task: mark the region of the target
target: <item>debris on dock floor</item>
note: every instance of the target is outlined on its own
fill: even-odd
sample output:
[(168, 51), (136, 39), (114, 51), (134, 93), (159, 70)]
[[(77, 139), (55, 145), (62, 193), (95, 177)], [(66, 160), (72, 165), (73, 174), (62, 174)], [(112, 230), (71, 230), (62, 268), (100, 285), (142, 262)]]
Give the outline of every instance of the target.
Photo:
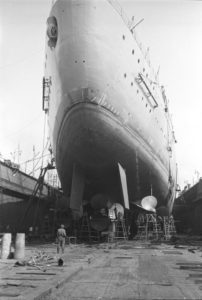
[[(155, 299), (202, 299), (202, 269), (201, 265), (202, 247), (202, 241), (195, 239), (194, 246), (195, 252), (188, 251), (192, 247), (192, 240), (187, 237), (179, 237), (177, 243), (153, 243), (150, 241), (122, 241), (110, 244), (106, 243), (92, 245), (86, 244), (75, 244), (66, 247), (65, 252), (62, 256), (57, 256), (56, 252), (56, 248), (55, 244), (47, 245), (26, 246), (26, 259), (22, 262), (11, 259), (9, 260), (0, 260), (0, 284), (1, 290), (0, 299), (49, 299), (53, 300), (60, 299)], [(61, 258), (63, 261), (63, 265), (59, 266), (57, 261)]]

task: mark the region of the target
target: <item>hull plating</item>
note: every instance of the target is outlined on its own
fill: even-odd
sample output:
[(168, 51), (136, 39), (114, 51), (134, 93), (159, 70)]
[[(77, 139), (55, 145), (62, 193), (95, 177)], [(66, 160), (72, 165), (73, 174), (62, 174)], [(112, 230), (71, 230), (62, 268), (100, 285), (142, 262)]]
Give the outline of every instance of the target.
[[(49, 122), (53, 147), (58, 171), (64, 191), (69, 195), (71, 186), (73, 163), (78, 164), (84, 169), (89, 186), (86, 190), (96, 192), (102, 189), (107, 190), (110, 194), (110, 185), (116, 191), (117, 176), (114, 171), (118, 162), (125, 168), (127, 176), (130, 202), (149, 194), (152, 186), (154, 196), (158, 198), (158, 205), (167, 205), (172, 208), (173, 194), (171, 198), (167, 196), (172, 185), (172, 193), (175, 187), (175, 162), (174, 153), (168, 152), (168, 146), (173, 143), (171, 129), (168, 124), (165, 107), (160, 88), (152, 83), (155, 79), (153, 74), (134, 38), (130, 31), (109, 1), (97, 1), (57, 1), (53, 7), (50, 15), (56, 17), (58, 25), (58, 40), (55, 48), (46, 47), (46, 76), (51, 78), (52, 83), (50, 96), (49, 117)], [(145, 86), (148, 86), (153, 98), (146, 95)], [(142, 84), (140, 74), (144, 79), (144, 85)]]

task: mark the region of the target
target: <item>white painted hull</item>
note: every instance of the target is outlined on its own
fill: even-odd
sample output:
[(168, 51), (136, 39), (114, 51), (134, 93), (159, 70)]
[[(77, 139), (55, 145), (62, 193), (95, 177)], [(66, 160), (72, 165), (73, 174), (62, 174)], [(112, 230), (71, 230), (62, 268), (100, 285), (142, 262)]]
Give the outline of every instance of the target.
[[(153, 75), (143, 56), (132, 34), (115, 9), (107, 0), (67, 1), (56, 1), (50, 14), (56, 17), (58, 24), (58, 40), (55, 48), (46, 47), (46, 66), (45, 77), (51, 77), (51, 90), (48, 115), (53, 149), (62, 186), (66, 194), (70, 193), (72, 178), (72, 170), (74, 162), (81, 166), (91, 184), (90, 189), (96, 193), (101, 188), (113, 198), (119, 197), (115, 187), (110, 190), (110, 186), (115, 186), (118, 179), (113, 179), (114, 169), (118, 162), (125, 168), (128, 181), (129, 200), (134, 201), (149, 194), (152, 186), (153, 194), (158, 198), (158, 206), (164, 205), (171, 208), (174, 194), (169, 198), (169, 176), (172, 177), (172, 193), (175, 188), (175, 161), (173, 151), (171, 157), (168, 147), (172, 141), (167, 142), (172, 134), (168, 129), (164, 102), (160, 91), (157, 85), (150, 84), (149, 88), (157, 101), (158, 108), (147, 98), (138, 81), (139, 73), (143, 74), (147, 83), (154, 80)], [(94, 182), (96, 177), (101, 178), (102, 183), (100, 185)], [(93, 196), (87, 192), (87, 197)]]

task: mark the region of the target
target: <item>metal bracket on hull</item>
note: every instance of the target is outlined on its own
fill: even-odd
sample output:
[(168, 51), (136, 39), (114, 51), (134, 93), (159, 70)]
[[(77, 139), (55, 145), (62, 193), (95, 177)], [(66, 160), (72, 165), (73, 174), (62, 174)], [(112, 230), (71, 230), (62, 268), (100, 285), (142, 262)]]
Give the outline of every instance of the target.
[(158, 107), (158, 104), (155, 98), (150, 89), (143, 76), (140, 72), (138, 75), (139, 76), (135, 78), (135, 79), (145, 96), (150, 106), (154, 109)]
[(44, 77), (43, 78), (43, 99), (42, 106), (43, 112), (44, 110), (46, 114), (47, 113), (49, 109), (49, 105), (50, 93), (50, 87), (52, 83), (51, 81), (51, 77), (48, 78)]

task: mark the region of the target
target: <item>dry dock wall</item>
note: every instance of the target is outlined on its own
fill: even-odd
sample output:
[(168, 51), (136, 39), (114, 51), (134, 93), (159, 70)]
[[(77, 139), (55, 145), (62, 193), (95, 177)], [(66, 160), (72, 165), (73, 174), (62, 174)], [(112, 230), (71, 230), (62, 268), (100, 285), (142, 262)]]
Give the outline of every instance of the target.
[(56, 190), (47, 184), (44, 184), (41, 190), (40, 197), (38, 192), (34, 198), (30, 201), (32, 195), (37, 183), (37, 179), (25, 173), (20, 170), (18, 165), (14, 164), (9, 161), (5, 163), (5, 162), (0, 161), (0, 233), (7, 232), (15, 233), (20, 231), (27, 232), (29, 227), (35, 225), (39, 229), (44, 226), (45, 217), (48, 216), (51, 220), (55, 217), (53, 215), (54, 211), (49, 210), (55, 205), (55, 194)]
[(202, 179), (200, 179), (199, 182), (188, 189), (184, 189), (180, 195), (175, 201), (174, 207), (173, 210), (173, 214), (176, 221), (176, 227), (178, 232), (183, 233), (190, 233), (202, 235)]

